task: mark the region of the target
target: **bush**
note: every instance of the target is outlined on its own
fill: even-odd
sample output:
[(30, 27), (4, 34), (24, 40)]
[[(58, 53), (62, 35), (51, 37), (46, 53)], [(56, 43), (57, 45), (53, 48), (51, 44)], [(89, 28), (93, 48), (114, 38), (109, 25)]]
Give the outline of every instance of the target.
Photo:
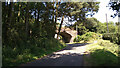
[(96, 33), (92, 32), (88, 32), (84, 34), (80, 36), (81, 35), (76, 36), (78, 37), (74, 39), (74, 42), (79, 42), (83, 40), (84, 40), (84, 42), (90, 41), (91, 39), (95, 39), (93, 40), (101, 38), (101, 34)]
[(85, 37), (83, 36), (93, 39), (97, 39), (101, 38), (101, 34), (92, 32), (88, 32), (85, 34), (81, 36)]
[(3, 45), (3, 50), (2, 48), (3, 56), (2, 54), (3, 62), (2, 60), (3, 66), (17, 66), (24, 63), (28, 62), (32, 60), (34, 60), (38, 58), (40, 58), (55, 51), (59, 50), (65, 47), (66, 45), (63, 43), (58, 41), (58, 40), (52, 38), (50, 39), (46, 38), (42, 38), (36, 39), (38, 38), (34, 39), (36, 38), (32, 39), (26, 42), (23, 42), (19, 43), (20, 46), (17, 45), (17, 46), (13, 48), (12, 46)]
[(103, 34), (103, 37), (101, 37), (105, 40), (110, 40), (111, 38), (114, 34), (112, 33), (107, 33)]
[(74, 42), (81, 42), (79, 41), (83, 40), (82, 36), (78, 35), (77, 36), (74, 40)]
[(114, 43), (120, 44), (120, 33), (107, 33), (103, 34), (103, 37), (101, 37), (105, 40), (109, 40)]
[(84, 42), (90, 41), (91, 39), (95, 39), (93, 40), (102, 38), (102, 35), (97, 33), (92, 32), (88, 32), (84, 34), (80, 36), (81, 35), (77, 35), (77, 38), (74, 39), (74, 42), (79, 42), (83, 40), (84, 40)]

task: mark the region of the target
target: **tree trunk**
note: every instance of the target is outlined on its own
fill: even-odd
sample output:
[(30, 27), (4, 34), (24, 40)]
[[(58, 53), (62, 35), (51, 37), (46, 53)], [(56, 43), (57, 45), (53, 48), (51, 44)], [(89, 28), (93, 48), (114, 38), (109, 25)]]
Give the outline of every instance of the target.
[(29, 34), (29, 3), (27, 3), (26, 6), (26, 13), (25, 18), (26, 30), (26, 40), (28, 40)]
[(20, 20), (20, 13), (21, 3), (19, 3), (19, 7), (18, 14), (18, 23)]
[(62, 17), (62, 19), (60, 25), (57, 36), (57, 40), (58, 38), (59, 34), (60, 36), (60, 32), (63, 22), (64, 18), (64, 14)]
[(38, 11), (37, 20), (37, 27), (39, 27), (39, 17), (40, 11), (38, 7)]
[(11, 21), (12, 17), (11, 19), (12, 13), (12, 7), (13, 3), (11, 1), (7, 8), (8, 15), (7, 20), (8, 21), (3, 22), (6, 24), (3, 25), (5, 29), (4, 35), (4, 39), (6, 43), (7, 42), (9, 37), (8, 34), (9, 33), (8, 30), (9, 32), (8, 28), (10, 28)]

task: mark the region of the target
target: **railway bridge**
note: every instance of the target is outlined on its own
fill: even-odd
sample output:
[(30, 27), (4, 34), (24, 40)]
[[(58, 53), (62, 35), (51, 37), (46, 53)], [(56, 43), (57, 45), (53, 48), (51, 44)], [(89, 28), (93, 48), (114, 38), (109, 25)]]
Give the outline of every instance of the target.
[[(60, 35), (62, 36), (62, 40), (66, 43), (72, 43), (77, 34), (77, 31), (69, 28), (61, 28)], [(58, 30), (55, 31), (58, 33)]]

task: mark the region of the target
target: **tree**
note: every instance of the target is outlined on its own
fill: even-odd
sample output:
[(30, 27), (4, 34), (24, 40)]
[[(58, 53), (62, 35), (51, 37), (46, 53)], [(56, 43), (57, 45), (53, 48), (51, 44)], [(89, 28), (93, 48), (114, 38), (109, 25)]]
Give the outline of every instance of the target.
[(107, 25), (103, 23), (99, 22), (98, 22), (96, 27), (97, 31), (95, 32), (100, 33), (102, 34), (107, 32), (107, 28), (106, 30), (107, 26)]
[[(55, 18), (53, 16), (56, 14), (54, 12), (54, 15), (52, 13), (55, 11), (53, 3), (43, 2), (29, 2), (31, 3), (25, 2), (13, 2), (7, 3), (9, 2), (3, 2), (2, 7), (3, 5), (2, 10), (3, 14), (2, 15), (2, 23), (3, 33), (2, 31), (3, 35), (3, 44), (7, 45), (8, 44), (13, 43), (10, 45), (14, 46), (12, 47), (20, 45), (19, 42), (23, 41), (27, 43), (27, 41), (30, 41), (31, 39), (46, 38), (54, 38), (54, 36), (56, 28), (56, 23), (54, 21)], [(7, 12), (7, 13), (5, 12), (6, 10)], [(26, 38), (28, 39), (25, 39)]]
[(114, 10), (112, 11), (116, 10), (116, 12), (113, 16), (112, 14), (111, 17), (113, 17), (113, 18), (117, 16), (120, 9), (120, 5), (119, 1), (117, 2), (110, 1), (109, 4), (110, 9)]
[(62, 15), (62, 18), (58, 33), (58, 35), (59, 35), (63, 21), (64, 18), (68, 17), (69, 18), (70, 16), (71, 20), (68, 21), (75, 21), (75, 20), (80, 23), (80, 22), (84, 22), (86, 19), (86, 13), (88, 12), (92, 12), (90, 14), (91, 16), (94, 15), (94, 12), (97, 12), (99, 7), (99, 2), (69, 2), (71, 3), (67, 2), (69, 3), (60, 3), (59, 9), (60, 11), (58, 16), (61, 17)]
[(86, 22), (85, 23), (85, 27), (88, 29), (90, 30), (88, 31), (95, 32), (98, 30), (96, 29), (99, 22), (96, 18), (87, 18)]
[[(115, 18), (117, 15), (120, 17), (120, 3), (119, 0), (116, 0), (116, 1), (111, 1), (109, 2), (109, 7), (110, 7), (110, 9), (112, 9), (113, 11), (116, 11), (116, 13), (114, 15), (111, 15), (111, 17)], [(118, 28), (118, 30), (120, 32), (120, 28)], [(120, 24), (119, 24), (119, 27), (120, 27)], [(119, 22), (120, 23), (120, 22)]]
[(111, 33), (115, 33), (116, 29), (115, 31), (116, 27), (115, 29), (116, 25), (115, 27), (114, 22), (110, 21), (108, 24), (109, 32)]

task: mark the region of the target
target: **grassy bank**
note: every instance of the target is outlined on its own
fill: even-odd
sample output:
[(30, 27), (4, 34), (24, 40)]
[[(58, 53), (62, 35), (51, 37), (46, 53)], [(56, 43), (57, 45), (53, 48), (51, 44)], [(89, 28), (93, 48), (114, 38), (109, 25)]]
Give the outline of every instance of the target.
[[(58, 41), (59, 40), (53, 39), (46, 39), (45, 41), (41, 43), (39, 40), (38, 43), (36, 39), (36, 41), (31, 41), (25, 44), (25, 42), (23, 45), (19, 46), (17, 46), (13, 48), (9, 46), (3, 46), (3, 61), (2, 62), (3, 66), (17, 66), (23, 64), (27, 62), (29, 62), (36, 59), (41, 58), (49, 54), (51, 54), (51, 53), (64, 48), (65, 47), (67, 46), (63, 43)], [(30, 46), (27, 46), (28, 45)]]
[(115, 66), (120, 64), (117, 62), (119, 62), (118, 57), (119, 59), (119, 54), (118, 53), (120, 52), (118, 48), (120, 47), (116, 44), (111, 43), (110, 41), (102, 40), (98, 40), (97, 43), (92, 44), (88, 45), (87, 46), (86, 50), (89, 54), (89, 57), (85, 57), (85, 61), (88, 62), (89, 65), (92, 66)]

